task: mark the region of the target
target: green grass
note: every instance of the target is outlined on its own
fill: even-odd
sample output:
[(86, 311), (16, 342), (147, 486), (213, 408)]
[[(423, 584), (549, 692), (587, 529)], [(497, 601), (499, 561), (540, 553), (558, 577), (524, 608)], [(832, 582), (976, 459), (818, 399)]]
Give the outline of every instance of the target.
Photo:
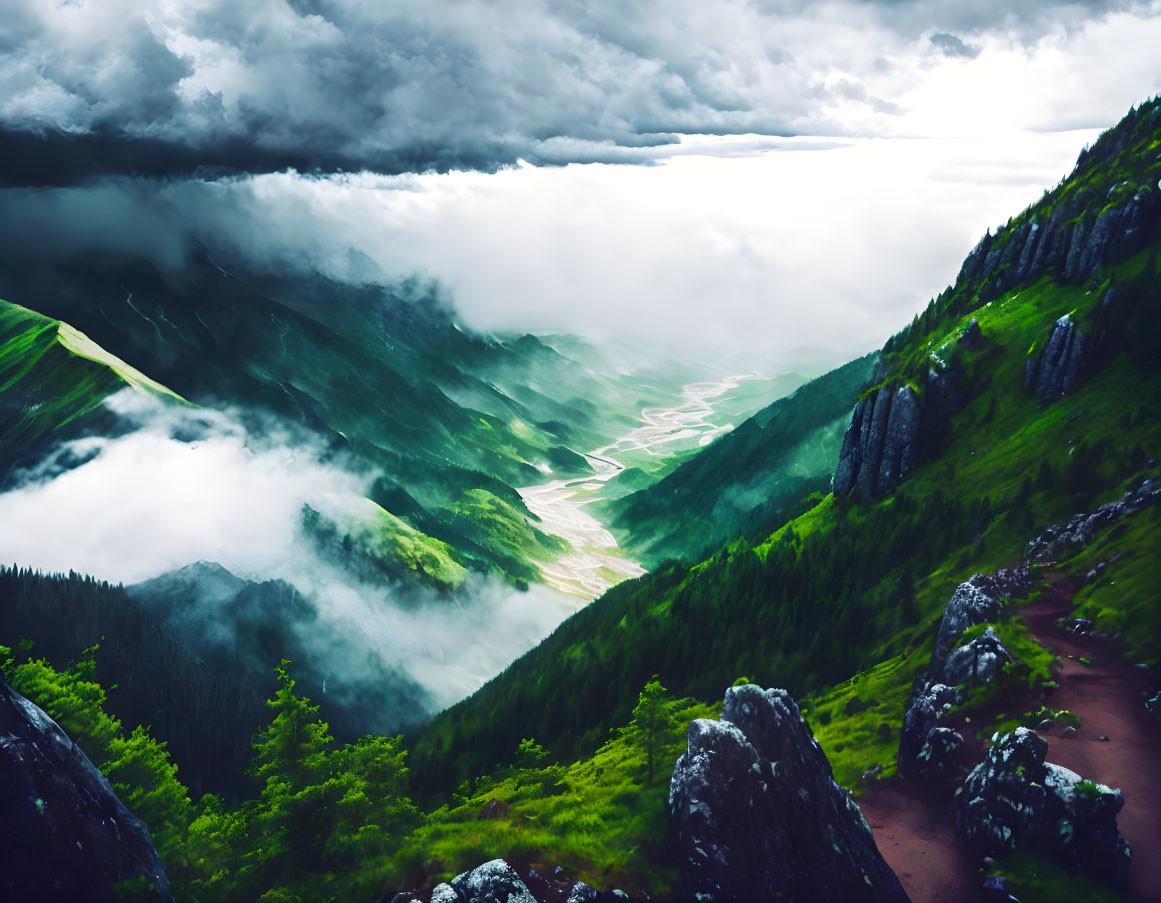
[(469, 539), (502, 565), (509, 577), (531, 582), (540, 580), (540, 572), (533, 562), (553, 560), (571, 551), (571, 545), (561, 538), (542, 531), (531, 522), (528, 514), (486, 489), (469, 489), (460, 493), (440, 515), (447, 528)]
[(1153, 663), (1161, 659), (1161, 608), (1158, 602), (1158, 590), (1161, 585), (1161, 559), (1156, 550), (1161, 547), (1161, 506), (1154, 506), (1122, 520), (1064, 565), (1074, 573), (1087, 573), (1103, 563), (1107, 564), (1077, 592), (1074, 616), (1092, 620), (1097, 630), (1118, 634), (1124, 642), (1127, 654), (1134, 660)]
[[(436, 878), (447, 879), (490, 858), (516, 853), (551, 867), (560, 865), (571, 875), (596, 886), (646, 890), (655, 897), (672, 884), (676, 874), (659, 861), (658, 850), (667, 833), (666, 798), (673, 764), (684, 749), (685, 726), (693, 719), (718, 717), (721, 705), (702, 705), (686, 699), (675, 713), (675, 723), (668, 733), (658, 760), (669, 765), (659, 768), (652, 785), (646, 785), (647, 764), (644, 751), (625, 735), (617, 734), (590, 756), (564, 767), (502, 769), (493, 776), (475, 781), (470, 791), (463, 787), (453, 803), (437, 810), (409, 838), (391, 870), (400, 876), (435, 865)], [(511, 809), (510, 817), (482, 820), (477, 816), (491, 799), (503, 800)]]
[(462, 585), (468, 570), (456, 560), (456, 550), (449, 545), (420, 532), (372, 502), (366, 501), (366, 516), (348, 524), (353, 536), (364, 545), (368, 552), (401, 570), (419, 577), (423, 581), (442, 588), (454, 589)]
[(1001, 875), (1009, 879), (1012, 885), (1012, 893), (1023, 903), (1074, 903), (1079, 900), (1088, 903), (1116, 903), (1124, 898), (1094, 880), (1083, 876), (1071, 874), (1046, 861), (1024, 853), (1020, 853), (1001, 860), (984, 873), (988, 875)]
[(1012, 717), (1006, 713), (1000, 714), (994, 722), (979, 729), (978, 737), (986, 742), (995, 734), (1004, 735), (1012, 732), (1019, 726), (1036, 729), (1046, 721), (1052, 722), (1050, 729), (1062, 729), (1066, 727), (1080, 728), (1083, 720), (1070, 710), (1056, 710), (1043, 705), (1038, 709), (1029, 711)]
[(899, 736), (914, 676), (926, 666), (933, 644), (929, 644), (905, 656), (901, 655), (887, 660), (835, 687), (805, 696), (802, 701), (803, 713), (829, 760), (837, 783), (856, 792), (867, 789), (860, 780), (866, 770), (876, 764), (882, 768), (881, 777), (888, 777), (896, 773)]
[(8, 302), (0, 301), (0, 446), (4, 451), (0, 458), (0, 467), (12, 462), (17, 452), (92, 413), (111, 394), (128, 387), (162, 398), (181, 401), (175, 394), (102, 349), (72, 327)]

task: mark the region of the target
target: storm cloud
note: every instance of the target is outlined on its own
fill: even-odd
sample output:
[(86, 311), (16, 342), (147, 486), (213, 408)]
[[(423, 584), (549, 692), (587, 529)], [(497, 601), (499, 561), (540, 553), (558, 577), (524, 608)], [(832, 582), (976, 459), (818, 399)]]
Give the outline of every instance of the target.
[[(640, 150), (673, 144), (681, 134), (868, 134), (904, 110), (893, 93), (905, 91), (913, 65), (924, 53), (959, 54), (990, 38), (1029, 44), (1137, 4), (1116, 2), (960, 3), (944, 0), (808, 3), (803, 0), (614, 3), (567, 0), (406, 0), (388, 5), (352, 0), (186, 0), (182, 2), (13, 0), (0, 24), (0, 146), (7, 185), (62, 185), (105, 174), (205, 176), (234, 172), (369, 170), (387, 172), (496, 168), (522, 159), (537, 164), (641, 161)], [(853, 104), (879, 120), (848, 115)]]

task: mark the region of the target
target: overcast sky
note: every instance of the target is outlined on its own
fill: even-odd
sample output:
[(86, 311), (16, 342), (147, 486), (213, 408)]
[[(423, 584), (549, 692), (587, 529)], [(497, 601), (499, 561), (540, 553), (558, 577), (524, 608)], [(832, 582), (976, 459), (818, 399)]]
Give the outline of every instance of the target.
[(389, 280), (419, 272), (442, 282), (465, 323), (483, 329), (569, 330), (595, 336), (647, 334), (682, 346), (761, 358), (802, 346), (826, 346), (828, 363), (878, 344), (946, 285), (983, 229), (1011, 216), (1069, 171), (1078, 151), (1134, 104), (1161, 90), (1161, 3), (953, 2), (949, 0), (677, 0), (627, 3), (608, 0), (405, 0), (388, 5), (364, 0), (161, 0), (9, 0), (0, 23), (0, 179), (4, 184), (0, 239), (49, 252), (114, 244), (174, 260), (190, 237), (228, 244), (260, 266), (319, 266), (332, 274), (367, 279), (366, 254)]

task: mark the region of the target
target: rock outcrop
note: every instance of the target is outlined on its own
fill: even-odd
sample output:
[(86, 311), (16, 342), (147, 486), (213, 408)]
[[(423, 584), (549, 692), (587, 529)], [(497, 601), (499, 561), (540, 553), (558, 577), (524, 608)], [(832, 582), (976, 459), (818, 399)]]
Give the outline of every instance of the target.
[(668, 801), (691, 897), (707, 902), (793, 900), (797, 903), (877, 901), (883, 903), (908, 900), (898, 880), (879, 853), (869, 827), (854, 801), (835, 783), (829, 763), (791, 697), (785, 691), (746, 685), (728, 689), (721, 720), (695, 720), (687, 730), (687, 750), (676, 763)]
[(982, 349), (986, 343), (977, 319), (973, 317), (966, 326), (960, 333), (957, 339), (957, 344), (970, 351), (977, 351)]
[(1117, 827), (1116, 816), (1125, 803), (1121, 792), (1089, 781), (1064, 768), (1045, 761), (1048, 745), (1046, 740), (1027, 728), (1017, 728), (1015, 733), (994, 737), (984, 760), (970, 774), (957, 794), (957, 827), (972, 852), (979, 857), (1000, 857), (1024, 851), (1049, 859), (1072, 872), (1086, 874), (1119, 888), (1126, 884), (1132, 855)]
[(959, 350), (978, 351), (988, 342), (974, 318), (959, 335), (948, 353), (947, 346), (940, 350), (944, 358), (932, 353), (922, 402), (913, 387), (902, 385), (887, 385), (873, 391), (857, 402), (841, 450), (833, 481), (833, 491), (837, 497), (844, 497), (853, 490), (864, 499), (878, 498), (901, 484), (904, 476), (918, 464), (923, 443), (930, 435), (938, 433), (972, 398)]
[(844, 439), (834, 479), (834, 494), (842, 498), (854, 490), (865, 499), (877, 498), (900, 484), (904, 475), (918, 464), (923, 425), (922, 411), (915, 391), (909, 386), (888, 386), (876, 390), (857, 403)]
[(960, 701), (956, 686), (973, 683), (989, 683), (1000, 674), (1005, 663), (1015, 661), (992, 629), (964, 644), (957, 645), (964, 632), (971, 627), (994, 621), (1001, 615), (1007, 598), (1025, 595), (1031, 585), (1028, 570), (1024, 566), (988, 574), (978, 574), (956, 587), (946, 607), (926, 674), (916, 681), (900, 735), (898, 770), (905, 777), (940, 778), (948, 776), (951, 768), (951, 756), (964, 740), (958, 732), (941, 725), (943, 717)]
[(463, 873), (452, 880), (451, 887), (458, 894), (460, 899), (469, 903), (490, 903), (494, 900), (498, 903), (536, 903), (535, 899), (514, 868), (502, 859), (496, 859), (486, 863), (469, 872)]
[(1065, 525), (1055, 525), (1048, 528), (1028, 545), (1025, 556), (1029, 561), (1043, 563), (1062, 560), (1074, 554), (1087, 544), (1102, 530), (1119, 518), (1161, 501), (1161, 479), (1150, 477), (1116, 501), (1104, 504), (1091, 513), (1074, 515)]
[(1091, 343), (1072, 320), (1068, 314), (1056, 321), (1045, 347), (1037, 354), (1030, 357), (1026, 365), (1025, 388), (1045, 401), (1053, 401), (1072, 391), (1081, 383), (1090, 363), (1092, 352)]
[(1113, 266), (1127, 259), (1161, 235), (1161, 189), (1152, 183), (1141, 186), (1125, 203), (1086, 216), (1086, 200), (1077, 196), (1057, 205), (1042, 221), (1028, 220), (1009, 233), (994, 235), (987, 233), (965, 260), (956, 282), (957, 287), (976, 287), (981, 304), (993, 300), (1012, 288), (1032, 282), (1051, 269), (1059, 279), (1071, 283), (1083, 283), (1102, 266)]
[(959, 694), (954, 688), (941, 683), (921, 680), (913, 690), (911, 701), (905, 715), (901, 733), (898, 757), (898, 770), (902, 777), (936, 779), (948, 776), (952, 767), (951, 756), (964, 742), (963, 736), (953, 729), (941, 726), (941, 721), (959, 701)]
[(0, 679), (0, 899), (36, 901), (40, 903), (96, 903), (117, 899), (116, 885), (132, 880), (144, 899), (172, 901), (165, 872), (144, 824), (119, 801), (105, 777), (50, 717)]
[[(621, 903), (630, 898), (621, 891), (599, 891), (580, 881), (570, 879), (558, 868), (554, 877), (545, 877), (532, 868), (525, 869), (523, 876), (512, 864), (502, 859), (494, 859), (457, 876), (451, 882), (435, 885), (427, 899), (428, 903)], [(414, 893), (406, 892), (389, 897), (390, 903), (423, 903), (424, 898)]]
[(1013, 595), (1013, 590), (1019, 592), (1018, 586), (1004, 587), (997, 584), (994, 577), (976, 575), (957, 586), (945, 608), (927, 674), (928, 678), (935, 681), (953, 684), (961, 682), (947, 679), (945, 671), (949, 658), (955, 649), (955, 645), (966, 629), (976, 625), (995, 621), (1003, 611), (1005, 597)]
[(969, 684), (989, 684), (998, 677), (1004, 665), (1016, 662), (1013, 657), (1002, 644), (993, 627), (988, 626), (983, 634), (951, 651), (947, 659), (942, 677), (945, 682), (954, 686)]

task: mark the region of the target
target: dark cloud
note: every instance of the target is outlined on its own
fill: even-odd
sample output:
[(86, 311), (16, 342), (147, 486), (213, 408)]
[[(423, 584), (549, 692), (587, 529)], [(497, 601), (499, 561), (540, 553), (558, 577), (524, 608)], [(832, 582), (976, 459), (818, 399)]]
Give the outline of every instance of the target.
[(954, 57), (975, 58), (981, 50), (978, 46), (966, 44), (960, 37), (947, 33), (936, 33), (930, 37), (930, 43), (947, 56)]
[[(59, 4), (12, 0), (0, 25), (0, 169), (7, 184), (67, 184), (100, 174), (185, 175), (191, 172), (372, 169), (384, 172), (496, 168), (522, 159), (536, 163), (628, 160), (636, 149), (669, 144), (677, 133), (790, 135), (813, 127), (832, 134), (843, 130), (819, 112), (829, 98), (820, 81), (838, 58), (856, 84), (889, 51), (915, 46), (933, 28), (942, 29), (930, 40), (947, 54), (972, 50), (952, 32), (975, 34), (990, 28), (1018, 29), (1031, 36), (1111, 10), (1117, 2), (956, 4), (947, 0), (849, 0), (843, 7), (819, 7), (800, 0), (753, 3), (643, 0), (631, 5), (603, 0), (406, 0), (388, 5), (348, 0), (189, 0), (160, 7), (138, 0)], [(865, 90), (873, 113), (896, 113), (892, 102)]]

